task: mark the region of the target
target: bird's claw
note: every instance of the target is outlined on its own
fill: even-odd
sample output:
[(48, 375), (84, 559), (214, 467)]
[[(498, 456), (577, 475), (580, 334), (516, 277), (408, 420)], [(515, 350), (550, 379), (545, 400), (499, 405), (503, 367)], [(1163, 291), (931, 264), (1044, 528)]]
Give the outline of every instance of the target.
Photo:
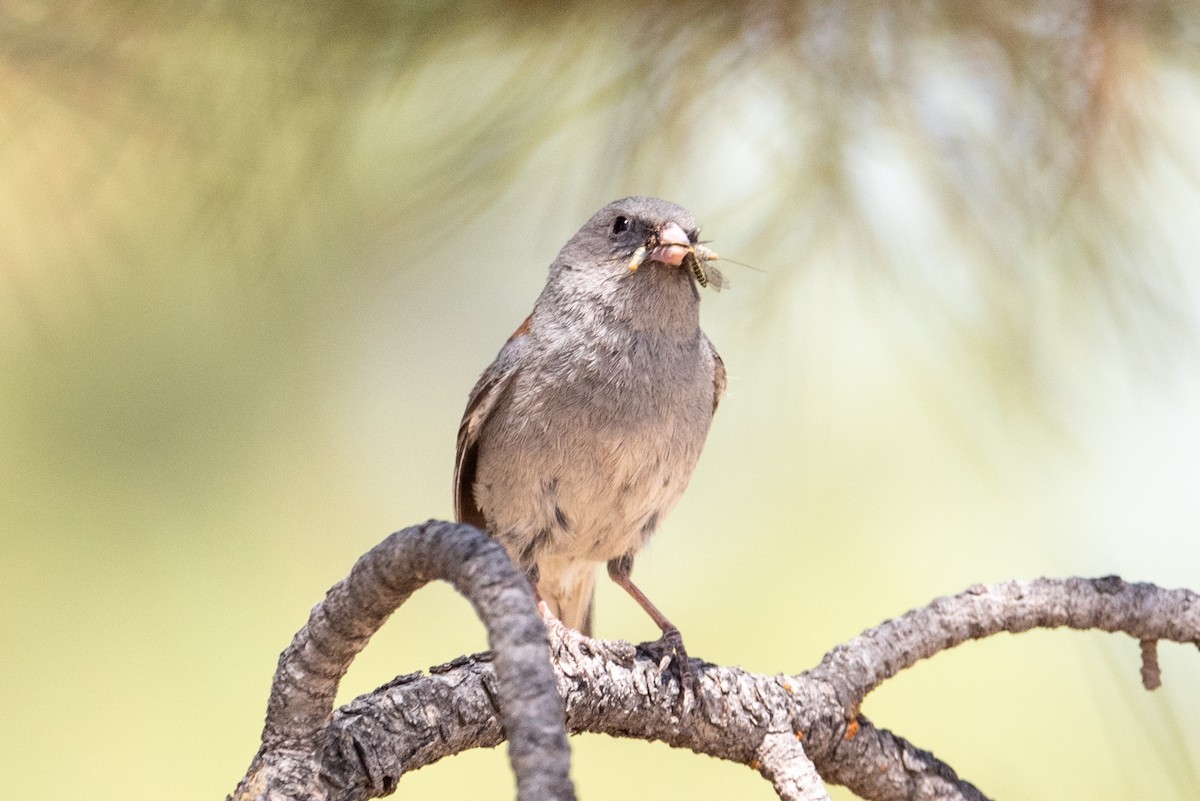
[(661, 654), (658, 665), (660, 674), (664, 674), (672, 662), (675, 664), (680, 682), (681, 695), (686, 706), (689, 697), (695, 697), (698, 692), (698, 680), (678, 629), (665, 629), (659, 639), (646, 645), (652, 653)]

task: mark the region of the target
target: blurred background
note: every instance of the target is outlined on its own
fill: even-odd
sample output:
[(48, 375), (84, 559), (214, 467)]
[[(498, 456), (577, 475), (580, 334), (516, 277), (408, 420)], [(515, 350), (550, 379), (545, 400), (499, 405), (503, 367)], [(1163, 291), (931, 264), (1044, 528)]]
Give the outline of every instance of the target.
[[(1197, 357), (1200, 287), (1200, 5), (1187, 1), (681, 3), (225, 2), (13, 2), (0, 6), (0, 538), (0, 764), (9, 798), (223, 798), (255, 752), (276, 657), (328, 587), (390, 530), (452, 513), (450, 486), (456, 429), (471, 384), (530, 308), (558, 248), (597, 207), (629, 193), (657, 194), (691, 208), (717, 251), (758, 268), (724, 267), (732, 289), (704, 296), (704, 326), (727, 362), (730, 384), (690, 491), (638, 563), (638, 581), (680, 627), (693, 655), (762, 672), (799, 672), (858, 631), (974, 582), (1107, 573), (1200, 590), (1200, 372)], [(1162, 690), (1141, 690), (1137, 644), (1124, 637), (1055, 631), (971, 643), (901, 674), (867, 699), (865, 714), (942, 757), (994, 798), (1195, 799), (1200, 785), (1200, 653), (1164, 643)], [(574, 772), (582, 798), (773, 798), (768, 785), (747, 769), (647, 743), (576, 737)], [(356, 662), (342, 689), (347, 699), (395, 676), (485, 648), (481, 627), (453, 591), (438, 585), (414, 596)], [(502, 749), (454, 757), (403, 779), (400, 797), (513, 797)], [(644, 641), (657, 633), (633, 602), (602, 581), (598, 634)]]

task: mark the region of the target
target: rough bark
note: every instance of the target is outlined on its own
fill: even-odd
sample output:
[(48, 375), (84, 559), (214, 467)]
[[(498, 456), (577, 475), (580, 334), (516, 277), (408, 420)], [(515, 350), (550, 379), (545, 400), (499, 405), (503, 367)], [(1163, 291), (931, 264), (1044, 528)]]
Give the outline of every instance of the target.
[[(280, 659), (261, 749), (235, 798), (365, 799), (391, 793), (402, 774), (468, 748), (496, 746), (508, 736), (520, 799), (570, 798), (565, 730), (647, 739), (752, 766), (786, 799), (826, 799), (824, 781), (844, 785), (863, 798), (884, 801), (987, 798), (932, 754), (873, 724), (857, 712), (865, 696), (882, 682), (916, 662), (971, 639), (1038, 628), (1096, 629), (1128, 634), (1142, 645), (1144, 683), (1151, 688), (1159, 681), (1154, 644), (1161, 639), (1200, 644), (1200, 595), (1116, 578), (1018, 581), (973, 587), (883, 623), (830, 651), (814, 669), (794, 675), (762, 675), (692, 660), (697, 692), (682, 694), (677, 672), (649, 647), (591, 639), (537, 616), (529, 588), (499, 547), (471, 527), (430, 523), (397, 533), (361, 559), (348, 579), (335, 587)], [(434, 577), (446, 577), (470, 598), (488, 626), (492, 653), (461, 658), (423, 674), (405, 675), (330, 714), (334, 689), (352, 658), (393, 609), (417, 587)]]
[[(391, 792), (400, 774), (377, 771), (360, 744), (331, 741), (328, 729), (337, 686), (354, 657), (396, 608), (429, 580), (445, 579), (468, 598), (485, 624), (494, 659), (486, 685), (490, 725), (509, 734), (509, 755), (522, 801), (575, 798), (569, 778), (569, 748), (564, 730), (562, 706), (555, 691), (555, 677), (549, 662), (547, 635), (527, 580), (509, 561), (501, 546), (473, 527), (431, 521), (396, 533), (359, 559), (347, 578), (332, 588), (281, 656), (271, 692), (260, 751), (232, 797), (236, 799), (324, 799), (377, 797)], [(453, 717), (442, 720), (444, 739), (460, 749), (472, 745), (462, 724), (470, 718)], [(455, 701), (450, 693), (422, 711), (430, 713)], [(330, 754), (328, 748), (349, 745), (349, 753)]]

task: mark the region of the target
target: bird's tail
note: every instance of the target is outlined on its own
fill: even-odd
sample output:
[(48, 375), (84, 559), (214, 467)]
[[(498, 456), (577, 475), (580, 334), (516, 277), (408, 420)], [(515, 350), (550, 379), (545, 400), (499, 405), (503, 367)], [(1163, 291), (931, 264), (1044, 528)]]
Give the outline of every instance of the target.
[(597, 565), (588, 564), (558, 575), (548, 575), (544, 571), (539, 579), (538, 591), (556, 617), (568, 627), (579, 631), (587, 636), (592, 636), (592, 624)]

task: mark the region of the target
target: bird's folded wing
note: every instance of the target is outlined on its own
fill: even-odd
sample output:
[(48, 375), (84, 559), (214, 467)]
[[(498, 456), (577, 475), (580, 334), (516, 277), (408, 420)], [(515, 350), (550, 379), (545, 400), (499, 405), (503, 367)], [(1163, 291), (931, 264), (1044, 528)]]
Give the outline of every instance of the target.
[(528, 334), (529, 320), (527, 319), (508, 340), (493, 363), (485, 371), (471, 392), (457, 436), (457, 452), (454, 476), (455, 515), (457, 520), (486, 530), (486, 522), (474, 499), (474, 483), (480, 433), (487, 420), (519, 372), (520, 354), (525, 345)]

